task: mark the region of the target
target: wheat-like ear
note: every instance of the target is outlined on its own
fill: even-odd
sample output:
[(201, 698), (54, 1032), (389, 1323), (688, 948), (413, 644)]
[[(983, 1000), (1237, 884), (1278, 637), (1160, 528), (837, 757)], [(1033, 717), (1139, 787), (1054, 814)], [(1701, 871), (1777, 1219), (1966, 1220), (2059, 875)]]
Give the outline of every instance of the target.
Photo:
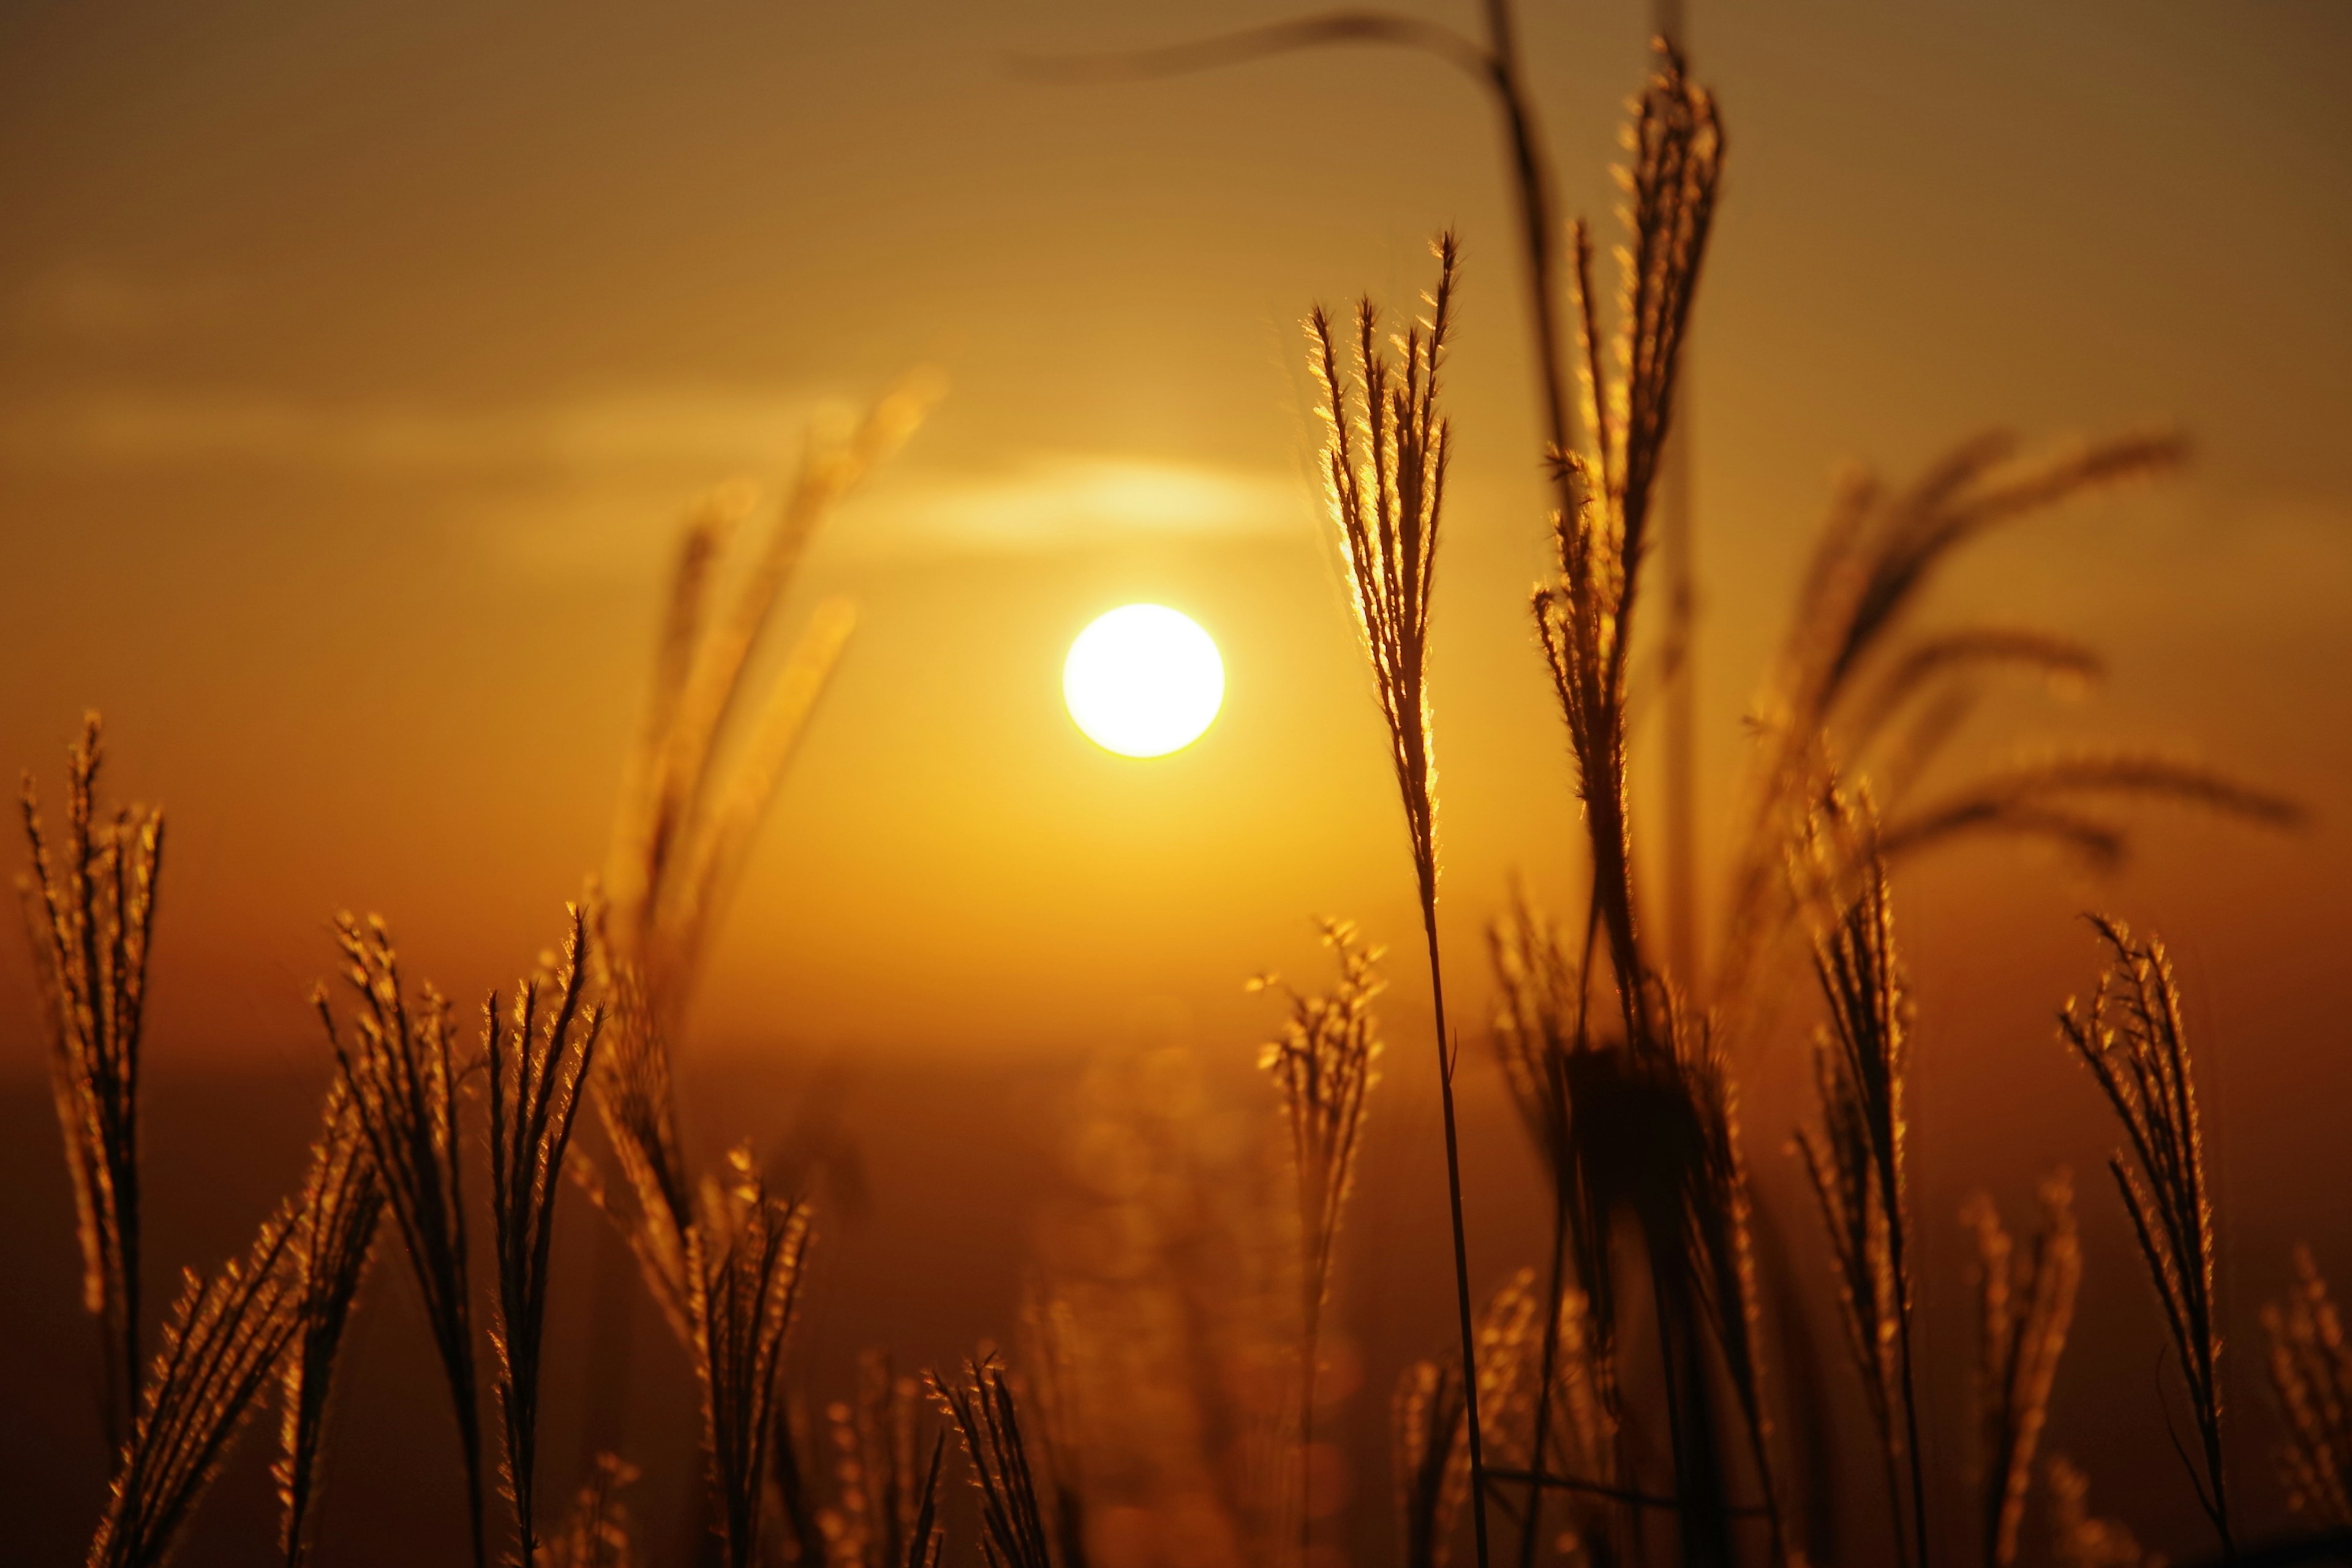
[(2352, 1528), (2352, 1348), (2347, 1345), (2339, 1315), (2308, 1248), (2298, 1245), (2293, 1255), (2296, 1279), (2284, 1302), (2265, 1307), (2262, 1318), (2270, 1344), (2269, 1376), (2287, 1432), (2279, 1454), (2280, 1471), (2293, 1508), (2336, 1525)]
[(2000, 1568), (2014, 1563), (2032, 1472), (2053, 1382), (2070, 1325), (2082, 1264), (2072, 1211), (2072, 1181), (2063, 1171), (2042, 1184), (2042, 1225), (2026, 1252), (2019, 1254), (1989, 1195), (1978, 1194), (1964, 1207), (1962, 1218), (1975, 1235), (1979, 1330), (1975, 1387), (1981, 1465), (1980, 1509), (1985, 1562)]
[(2201, 1464), (2188, 1464), (2191, 1483), (2228, 1555), (2233, 1550), (2221, 1441), (2221, 1330), (2215, 1298), (2215, 1218), (2205, 1173), (2194, 1079), (2177, 986), (2160, 941), (2137, 942), (2116, 921), (2094, 915), (2092, 921), (2113, 958), (2087, 1008), (2070, 1001), (2059, 1016), (2061, 1036), (2090, 1069), (2123, 1126), (2129, 1149), (2112, 1157), (2110, 1166), (2164, 1312), (2201, 1442)]
[(966, 1362), (962, 1378), (950, 1381), (934, 1373), (926, 1374), (933, 1396), (957, 1430), (980, 1498), (982, 1553), (990, 1568), (1086, 1568), (1082, 1561), (1063, 1561), (1055, 1550), (1057, 1538), (1066, 1549), (1075, 1547), (1080, 1538), (1076, 1531), (1050, 1529), (1047, 1521), (1063, 1512), (1052, 1478), (1034, 1463), (1022, 1428), (1019, 1404), (1003, 1363), (992, 1352)]
[(288, 1568), (298, 1568), (309, 1556), (308, 1525), (318, 1486), (318, 1463), (323, 1446), (333, 1373), (360, 1287), (368, 1271), (385, 1201), (349, 1090), (340, 1078), (332, 1080), (296, 1214), (291, 1261), (300, 1287), (294, 1304), (298, 1328), (285, 1367), (281, 1455), (274, 1468), (283, 1509), (281, 1544)]
[[(1348, 353), (1343, 353), (1328, 315), (1318, 306), (1308, 321), (1310, 368), (1321, 388), (1328, 437), (1321, 461), (1329, 510), (1340, 542), (1353, 605), (1388, 735), (1414, 867), (1431, 983), (1454, 1256), (1457, 1327), (1465, 1362), (1472, 1357), (1475, 1329), (1461, 1191), (1459, 1146), (1453, 1084), (1455, 1047), (1446, 1024), (1437, 917), (1436, 779), (1427, 677), (1431, 595), (1451, 448), (1449, 424), (1438, 410), (1439, 376), (1448, 351), (1459, 256), (1450, 231), (1434, 242), (1440, 277), (1426, 300), (1430, 314), (1394, 341), (1395, 361), (1381, 340), (1378, 310), (1368, 297), (1359, 302)], [(1479, 1568), (1487, 1564), (1483, 1449), (1475, 1383), (1465, 1389)], [(1340, 366), (1351, 356), (1352, 380)]]
[(461, 1152), (460, 1107), (463, 1065), (456, 1059), (450, 1006), (429, 984), (412, 995), (404, 989), (390, 932), (379, 918), (362, 923), (345, 914), (336, 921), (336, 935), (345, 961), (344, 978), (356, 1002), (348, 1029), (340, 1026), (323, 986), (313, 998), (366, 1142), (368, 1158), (383, 1184), (422, 1300), (457, 1421), (466, 1479), (473, 1553), (478, 1568), (485, 1562), (481, 1448)]
[(89, 1568), (154, 1568), (167, 1561), (200, 1497), (222, 1468), (243, 1420), (258, 1400), (299, 1326), (301, 1284), (288, 1265), (294, 1235), (293, 1217), (283, 1205), (265, 1222), (243, 1258), (230, 1260), (207, 1279), (187, 1270), (115, 1481), (110, 1504), (89, 1552)]
[[(1830, 906), (1814, 944), (1814, 967), (1829, 1016), (1813, 1047), (1822, 1127), (1796, 1134), (1837, 1263), (1838, 1292), (1851, 1352), (1863, 1379), (1877, 1436), (1899, 1551), (1905, 1560), (1925, 1563), (1929, 1544), (1912, 1355), (1913, 1294), (1907, 1254), (1906, 1082), (1908, 1071), (1910, 1007), (1906, 977), (1895, 946), (1891, 900), (1884, 865), (1874, 846), (1877, 825), (1866, 799), (1853, 805), (1832, 792), (1818, 817), (1806, 874), (1822, 883)], [(1840, 868), (1858, 863), (1851, 892), (1833, 884)]]
[(139, 1142), (139, 1079), (147, 972), (163, 839), (162, 814), (134, 805), (105, 816), (98, 805), (101, 721), (92, 710), (68, 756), (66, 833), (52, 857), (30, 773), (23, 778), (20, 801), (31, 866), (17, 884), (44, 1005), (53, 1091), (76, 1199), (85, 1309), (98, 1320), (101, 1342), (103, 1426), (110, 1452), (119, 1449), (130, 1430), (140, 1382), (141, 1250)]
[(728, 1179), (707, 1194), (704, 1214), (688, 1237), (693, 1354), (702, 1396), (703, 1438), (716, 1526), (728, 1568), (748, 1568), (757, 1563), (767, 1458), (779, 1401), (778, 1377), (785, 1342), (795, 1317), (811, 1229), (807, 1205), (771, 1195), (744, 1148), (729, 1155)]
[(488, 1081), (491, 1216), (498, 1272), (497, 1389), (502, 1421), (505, 1475), (515, 1510), (521, 1563), (536, 1562), (534, 1503), (540, 1371), (553, 1223), (562, 1169), (583, 1086), (590, 1074), (604, 1021), (602, 1010), (584, 997), (591, 956), (584, 914), (574, 906), (560, 965), (548, 983), (528, 978), (518, 986), (509, 1015), (503, 1016), (495, 994), (484, 1008), (483, 1052)]

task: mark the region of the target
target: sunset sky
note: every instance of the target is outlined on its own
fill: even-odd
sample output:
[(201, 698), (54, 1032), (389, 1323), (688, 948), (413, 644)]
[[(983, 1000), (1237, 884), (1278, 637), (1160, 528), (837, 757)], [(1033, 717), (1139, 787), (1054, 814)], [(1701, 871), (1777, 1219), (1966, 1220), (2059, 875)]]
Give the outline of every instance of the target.
[[(1171, 42), (1287, 16), (1274, 0), (871, 0), (864, 5), (18, 4), (0, 9), (0, 753), (54, 801), (81, 710), (104, 710), (116, 794), (163, 803), (171, 821), (149, 1058), (161, 1076), (230, 1068), (315, 1083), (325, 1062), (305, 1000), (339, 909), (382, 911), (413, 962), (461, 998), (522, 971), (604, 858), (681, 510), (714, 483), (784, 479), (804, 426), (928, 366), (948, 389), (928, 423), (823, 536), (790, 617), (845, 595), (860, 624), (741, 884), (683, 1050), (743, 1067), (866, 1059), (1013, 1074), (1107, 1044), (1172, 1037), (1243, 1062), (1275, 1018), (1246, 976), (1322, 973), (1311, 918), (1348, 915), (1403, 954), (1419, 938), (1397, 797), (1310, 465), (1318, 434), (1299, 323), (1364, 291), (1402, 311), (1431, 278), (1430, 236), (1454, 227), (1466, 266), (1450, 400), (1458, 452), (1433, 616), (1444, 927), (1473, 1030), (1484, 1015), (1481, 931), (1519, 875), (1540, 901), (1578, 912), (1581, 834), (1562, 734), (1524, 608), (1547, 544), (1523, 293), (1489, 108), (1468, 83), (1425, 58), (1349, 47), (1119, 86), (1045, 82), (1024, 60)], [(2049, 1019), (2096, 971), (2081, 910), (2105, 908), (2172, 938), (2189, 994), (2224, 1197), (2244, 1202), (2248, 1313), (2301, 1235), (2352, 1243), (2341, 1163), (2315, 1182), (2298, 1149), (2339, 1160), (2352, 1075), (2352, 9), (2336, 0), (1687, 4), (1694, 72), (1719, 93), (1731, 151), (1686, 387), (1700, 559), (1704, 847), (1715, 877), (1737, 824), (1750, 712), (1838, 468), (1859, 461), (1898, 478), (1988, 426), (2033, 443), (2176, 425), (2195, 443), (2187, 472), (1993, 538), (1940, 585), (1923, 619), (2050, 626), (2097, 644), (2112, 674), (2076, 701), (2023, 692), (1992, 709), (1958, 750), (1977, 763), (2069, 742), (2134, 742), (2222, 764), (2311, 808), (2294, 835), (2145, 809), (2130, 867), (2104, 880), (2030, 846), (1976, 844), (1904, 873), (1897, 914), (1919, 975), (1919, 1183), (1939, 1217), (1980, 1180), (2016, 1194), (2049, 1162), (2095, 1170), (2112, 1134)], [(1138, 600), (1182, 609), (1223, 650), (1225, 707), (1198, 743), (1151, 762), (1105, 752), (1063, 710), (1063, 655), (1097, 615)], [(1530, 0), (1525, 45), (1564, 201), (1611, 237), (1617, 125), (1645, 66), (1643, 5)], [(1743, 1081), (1759, 1161), (1805, 1104), (1793, 1051)], [(23, 950), (0, 945), (0, 1056), (28, 1080), (38, 1060)], [(1390, 1018), (1402, 1061), (1424, 1064), (1426, 979), (1399, 963)], [(1465, 1053), (1469, 1116), (1502, 1125), (1484, 1048)], [(1468, 26), (1470, 0), (1401, 0), (1397, 8)], [(1938, 1217), (1930, 1262), (1956, 1280), (1958, 1231)], [(1474, 1186), (1504, 1191), (1494, 1142), (1474, 1152)], [(2096, 1287), (2139, 1312), (2141, 1282), (2118, 1271)]]
[[(79, 708), (106, 710), (121, 785), (171, 810), (156, 1058), (310, 1059), (300, 1001), (338, 907), (383, 910), (424, 967), (461, 993), (527, 963), (601, 855), (679, 508), (713, 481), (781, 477), (812, 409), (866, 399), (916, 364), (945, 373), (947, 400), (822, 542), (807, 590), (853, 595), (864, 620), (757, 857), (709, 984), (708, 1040), (1013, 1053), (1112, 1037), (1171, 1007), (1210, 1039), (1264, 1026), (1242, 977), (1312, 963), (1311, 915), (1350, 912), (1391, 942), (1412, 930), (1395, 800), (1306, 462), (1314, 436), (1297, 323), (1314, 301), (1411, 301), (1435, 228), (1456, 226), (1469, 259), (1452, 402), (1461, 452), (1435, 614), (1447, 916), (1465, 956), (1516, 869), (1555, 903), (1571, 903), (1575, 803), (1521, 603), (1544, 538), (1520, 289), (1486, 106), (1430, 60), (1351, 48), (1145, 85), (1045, 86), (1013, 68), (1023, 56), (1142, 46), (1275, 16), (1264, 4), (724, 5), (682, 16), (619, 6), (15, 7), (0, 29), (0, 516), (5, 522), (0, 751), (50, 786)], [(1693, 373), (1709, 847), (1727, 841), (1748, 706), (1836, 465), (1860, 459), (1899, 473), (1988, 425), (2046, 439), (2177, 421), (2199, 447), (2189, 475), (1994, 542), (1971, 558), (1931, 615), (1979, 609), (2090, 637), (2112, 658), (2110, 687), (2075, 706), (2021, 700), (1978, 739), (1979, 756), (2042, 740), (2136, 738), (2221, 760), (2310, 802), (2317, 825), (2293, 841), (2155, 814), (2136, 870), (2102, 887), (2027, 851), (1973, 849), (1916, 879), (1926, 998), (2020, 1050), (2089, 960), (2070, 915), (2093, 901), (2168, 924), (2218, 1019), (2340, 1053), (2342, 1029), (2309, 1000), (2345, 980), (2352, 598), (2352, 19), (2313, 5), (1698, 8), (1692, 47), (1729, 124), (1731, 170)], [(1060, 657), (1094, 615), (1137, 598), (1184, 608), (1223, 646), (1228, 704), (1201, 743), (1157, 763), (1104, 754), (1061, 711)], [(1636, 6), (1532, 6), (1528, 45), (1565, 196), (1608, 228), (1615, 122), (1643, 63)]]

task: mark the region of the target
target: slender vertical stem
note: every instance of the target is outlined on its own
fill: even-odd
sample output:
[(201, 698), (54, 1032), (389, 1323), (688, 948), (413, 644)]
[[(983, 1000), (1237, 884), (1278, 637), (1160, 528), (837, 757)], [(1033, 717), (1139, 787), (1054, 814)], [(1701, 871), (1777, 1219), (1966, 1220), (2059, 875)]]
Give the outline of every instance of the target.
[(1485, 1459), (1479, 1407), (1475, 1331), (1470, 1288), (1453, 1079), (1454, 1059), (1446, 1026), (1436, 913), (1434, 852), (1417, 845), (1420, 893), (1431, 981), (1438, 1056), (1460, 1337), (1462, 1345), (1465, 1419), (1471, 1473), (1474, 1529), (1478, 1568), (1486, 1568), (1488, 1561)]
[[(1568, 1226), (1564, 1196), (1556, 1200), (1544, 1310), (1546, 1313), (1528, 1463), (1531, 1476), (1539, 1477), (1549, 1472), (1548, 1452), (1549, 1425), (1559, 1338), (1559, 1305), (1562, 1292)], [(1520, 1544), (1520, 1568), (1533, 1568), (1540, 1537), (1545, 1489), (1539, 1480), (1531, 1480)]]

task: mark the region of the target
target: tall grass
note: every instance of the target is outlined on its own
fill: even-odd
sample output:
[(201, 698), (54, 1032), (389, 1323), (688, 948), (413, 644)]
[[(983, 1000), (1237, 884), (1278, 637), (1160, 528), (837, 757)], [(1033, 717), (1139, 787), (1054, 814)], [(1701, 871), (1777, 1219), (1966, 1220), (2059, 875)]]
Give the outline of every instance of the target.
[(119, 1448), (131, 1431), (141, 1368), (140, 1072), (149, 957), (164, 837), (161, 813), (131, 805), (105, 814), (98, 803), (102, 724), (92, 710), (68, 756), (65, 832), (55, 846), (45, 832), (34, 782), (25, 774), (20, 799), (32, 867), (18, 885), (42, 994), (53, 1092), (73, 1184), (83, 1270), (83, 1305), (98, 1321), (101, 1342), (101, 1418), (110, 1451)]

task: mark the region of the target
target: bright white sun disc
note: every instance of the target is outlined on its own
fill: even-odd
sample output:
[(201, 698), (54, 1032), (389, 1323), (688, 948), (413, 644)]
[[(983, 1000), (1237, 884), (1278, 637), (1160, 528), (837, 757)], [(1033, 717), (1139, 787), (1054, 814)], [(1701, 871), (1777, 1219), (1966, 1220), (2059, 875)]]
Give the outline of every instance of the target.
[(1089, 624), (1072, 644), (1065, 664), (1063, 687), (1067, 709), (1079, 729), (1098, 745), (1123, 756), (1145, 758), (1165, 755), (1189, 744), (1207, 729), (1221, 707), (1224, 686), (1223, 665), (1213, 641), (1200, 626), (1178, 611), (1157, 605), (1137, 604), (1112, 610)]

